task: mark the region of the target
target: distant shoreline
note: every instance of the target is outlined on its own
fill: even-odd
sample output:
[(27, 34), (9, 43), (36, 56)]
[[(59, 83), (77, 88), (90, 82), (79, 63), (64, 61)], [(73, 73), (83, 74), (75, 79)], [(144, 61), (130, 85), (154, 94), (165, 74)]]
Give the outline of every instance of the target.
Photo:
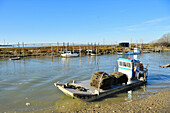
[[(129, 47), (119, 47), (119, 45), (70, 45), (64, 46), (66, 45), (60, 46), (54, 46), (30, 47), (19, 47), (21, 46), (16, 47), (4, 48), (0, 48), (0, 59), (4, 59), (14, 57), (50, 57), (60, 57), (60, 54), (65, 51), (71, 51), (75, 53), (77, 53), (81, 56), (88, 56), (89, 54), (88, 50), (92, 50), (92, 53), (100, 53), (101, 55), (106, 54), (116, 54), (119, 52), (124, 53), (129, 52), (133, 52), (133, 50), (135, 47), (136, 49), (136, 44), (133, 44)], [(152, 45), (146, 44), (142, 44), (144, 45), (137, 45), (137, 47), (141, 49), (141, 51), (150, 52), (168, 52), (170, 51), (170, 47), (153, 47)]]

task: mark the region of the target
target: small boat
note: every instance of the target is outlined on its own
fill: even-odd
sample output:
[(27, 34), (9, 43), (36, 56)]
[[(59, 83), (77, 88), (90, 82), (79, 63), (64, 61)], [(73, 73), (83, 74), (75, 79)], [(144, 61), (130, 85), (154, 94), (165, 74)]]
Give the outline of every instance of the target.
[[(117, 85), (112, 85), (110, 88), (106, 89), (100, 89), (100, 85), (101, 85), (99, 82), (99, 86), (98, 88), (94, 87), (91, 86), (91, 80), (86, 80), (78, 82), (73, 81), (72, 83), (60, 83), (58, 82), (53, 84), (57, 87), (57, 88), (67, 95), (73, 97), (71, 98), (76, 98), (85, 101), (93, 101), (101, 98), (111, 94), (117, 93), (123, 90), (125, 90), (139, 86), (147, 82), (148, 71), (147, 66), (148, 68), (148, 64), (144, 70), (143, 65), (139, 60), (131, 59), (119, 58), (118, 63), (118, 73), (120, 72), (126, 74), (128, 78), (126, 83), (121, 84)], [(103, 77), (102, 75), (101, 78)]]
[(9, 58), (9, 60), (20, 60), (22, 58), (18, 57), (12, 57), (14, 58)]
[(118, 53), (118, 55), (136, 55), (141, 54), (141, 52), (139, 48), (134, 48), (134, 52), (122, 53)]
[(74, 53), (70, 52), (72, 51), (68, 51), (66, 52), (61, 54), (61, 57), (78, 57), (79, 55), (80, 54)]
[(151, 53), (148, 51), (142, 51), (142, 53)]
[(170, 64), (166, 64), (168, 65), (160, 66), (162, 68), (169, 68), (170, 66)]
[(92, 53), (89, 55), (94, 56), (100, 56), (101, 54), (100, 53), (96, 54), (97, 53)]

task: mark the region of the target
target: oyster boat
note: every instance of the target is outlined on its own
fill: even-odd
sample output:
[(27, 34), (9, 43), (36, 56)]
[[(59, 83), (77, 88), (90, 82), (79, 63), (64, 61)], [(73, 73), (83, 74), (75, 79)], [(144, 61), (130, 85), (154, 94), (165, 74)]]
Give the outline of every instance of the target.
[[(85, 101), (93, 101), (101, 98), (111, 94), (117, 93), (123, 90), (128, 90), (128, 89), (136, 87), (146, 83), (147, 81), (148, 71), (147, 67), (149, 66), (147, 64), (146, 68), (143, 68), (143, 64), (139, 60), (133, 59), (131, 59), (119, 58), (118, 63), (118, 72), (120, 72), (126, 74), (128, 79), (127, 83), (124, 83), (116, 85), (112, 85), (110, 88), (106, 89), (100, 89), (100, 83), (102, 82), (99, 82), (99, 87), (97, 88), (90, 85), (91, 80), (86, 80), (78, 82), (73, 81), (72, 83), (60, 83), (58, 82), (53, 84), (57, 87), (57, 88), (67, 95), (73, 97), (71, 98), (76, 98)], [(102, 74), (101, 79), (103, 76)]]

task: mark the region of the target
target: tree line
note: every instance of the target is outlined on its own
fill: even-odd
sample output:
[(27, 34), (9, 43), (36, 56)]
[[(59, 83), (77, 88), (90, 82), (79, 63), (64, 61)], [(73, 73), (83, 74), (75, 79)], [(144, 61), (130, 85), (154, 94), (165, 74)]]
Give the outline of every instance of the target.
[(166, 33), (168, 34), (165, 34), (159, 39), (153, 42), (153, 45), (156, 46), (163, 46), (170, 47), (170, 33)]

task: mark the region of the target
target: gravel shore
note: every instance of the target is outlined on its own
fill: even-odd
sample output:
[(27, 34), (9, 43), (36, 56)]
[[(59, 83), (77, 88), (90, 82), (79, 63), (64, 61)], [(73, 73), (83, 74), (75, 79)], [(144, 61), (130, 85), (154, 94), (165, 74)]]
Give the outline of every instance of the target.
[(85, 102), (81, 101), (77, 99), (69, 99), (70, 97), (66, 98), (67, 101), (62, 101), (64, 100), (59, 101), (57, 105), (54, 108), (41, 110), (30, 112), (28, 113), (41, 113), (39, 112), (46, 113), (170, 113), (170, 90), (166, 90), (168, 91), (163, 91), (156, 94), (154, 94), (146, 98), (130, 102), (116, 103), (112, 101), (110, 103), (110, 101), (105, 103), (105, 102), (89, 104)]
[(151, 96), (145, 99), (132, 102), (117, 104), (111, 103), (100, 106), (101, 105), (95, 105), (94, 107), (83, 109), (78, 111), (74, 111), (72, 112), (93, 113), (105, 113), (105, 112), (109, 113), (113, 112), (120, 113), (126, 113), (124, 112), (133, 113), (164, 113), (169, 113), (170, 111), (170, 91), (163, 91), (165, 92), (160, 92), (157, 94)]

